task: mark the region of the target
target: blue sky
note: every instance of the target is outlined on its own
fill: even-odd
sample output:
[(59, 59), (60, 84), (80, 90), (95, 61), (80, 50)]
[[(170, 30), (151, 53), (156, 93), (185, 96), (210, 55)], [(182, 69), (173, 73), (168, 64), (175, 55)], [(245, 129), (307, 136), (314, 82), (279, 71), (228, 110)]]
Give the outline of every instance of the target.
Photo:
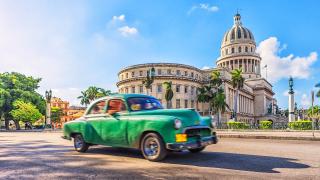
[[(268, 79), (272, 82), (278, 103), (283, 108), (287, 107), (287, 97), (285, 93), (288, 88), (287, 77), (292, 74), (295, 78), (296, 99), (299, 106), (309, 106), (310, 93), (316, 83), (320, 81), (320, 62), (318, 56), (320, 52), (320, 39), (319, 32), (320, 24), (319, 1), (291, 1), (287, 0), (259, 1), (242, 0), (238, 1), (225, 0), (205, 1), (186, 1), (182, 0), (170, 1), (110, 1), (14, 1), (0, 1), (0, 72), (11, 71), (16, 71), (43, 78), (41, 85), (40, 93), (47, 89), (53, 89), (55, 95), (67, 100), (74, 104), (78, 103), (77, 97), (80, 91), (91, 85), (95, 85), (109, 89), (116, 90), (117, 72), (123, 67), (137, 63), (156, 62), (173, 62), (189, 64), (201, 68), (206, 66), (214, 67), (219, 54), (220, 43), (224, 34), (233, 24), (233, 16), (238, 8), (240, 9), (243, 25), (251, 30), (255, 37), (258, 48), (262, 55), (262, 63), (268, 64)], [(263, 76), (266, 71), (262, 70)]]

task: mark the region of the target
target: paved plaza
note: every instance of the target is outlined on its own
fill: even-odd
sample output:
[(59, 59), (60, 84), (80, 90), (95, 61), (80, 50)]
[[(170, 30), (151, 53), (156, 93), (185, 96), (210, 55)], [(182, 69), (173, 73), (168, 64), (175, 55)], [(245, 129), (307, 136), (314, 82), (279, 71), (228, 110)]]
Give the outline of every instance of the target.
[(0, 179), (280, 179), (320, 179), (320, 141), (312, 141), (278, 140), (250, 139), (237, 138), (239, 139), (224, 138), (216, 145), (209, 146), (203, 153), (196, 154), (192, 154), (188, 152), (170, 154), (165, 161), (157, 163), (146, 161), (138, 150), (97, 146), (90, 148), (88, 152), (83, 154), (75, 152), (72, 146), (72, 142), (61, 139), (61, 133), (29, 132), (0, 132)]

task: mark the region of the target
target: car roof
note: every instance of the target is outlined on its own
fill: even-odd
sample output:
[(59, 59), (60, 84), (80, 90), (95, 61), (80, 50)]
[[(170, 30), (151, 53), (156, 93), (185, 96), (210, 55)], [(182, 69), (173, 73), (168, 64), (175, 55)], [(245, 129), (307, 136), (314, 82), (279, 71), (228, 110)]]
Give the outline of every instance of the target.
[(99, 101), (104, 100), (106, 100), (114, 98), (119, 98), (126, 99), (136, 97), (144, 97), (155, 98), (155, 97), (142, 94), (120, 94), (114, 93), (116, 94), (112, 94), (108, 96), (103, 97), (96, 99), (90, 103), (84, 114), (87, 114), (88, 111), (91, 106)]
[(142, 94), (111, 94), (111, 95), (99, 98), (95, 100), (91, 103), (89, 104), (92, 104), (98, 101), (102, 100), (106, 100), (112, 98), (119, 98), (126, 99), (136, 97), (144, 97), (155, 98), (155, 97)]

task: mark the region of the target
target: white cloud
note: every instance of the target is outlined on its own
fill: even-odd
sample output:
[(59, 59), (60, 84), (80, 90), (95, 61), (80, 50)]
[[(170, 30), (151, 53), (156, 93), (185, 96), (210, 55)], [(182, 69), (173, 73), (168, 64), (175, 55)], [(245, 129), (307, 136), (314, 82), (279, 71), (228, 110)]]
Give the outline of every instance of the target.
[(197, 9), (206, 10), (204, 11), (213, 12), (217, 12), (219, 10), (218, 6), (211, 5), (206, 3), (200, 3), (200, 4), (192, 6), (190, 10), (189, 9), (188, 14), (190, 14)]
[(112, 19), (112, 21), (121, 21), (121, 22), (125, 21), (125, 15), (124, 14), (117, 16), (113, 16)]
[(209, 66), (205, 66), (201, 68), (203, 69), (201, 70), (206, 70), (211, 68)]
[(119, 28), (118, 29), (118, 30), (121, 34), (122, 36), (127, 37), (131, 35), (134, 35), (138, 33), (138, 30), (134, 27), (124, 26)]
[(309, 108), (311, 104), (311, 99), (308, 95), (304, 93), (303, 95), (302, 93), (301, 100), (301, 104), (303, 108)]
[[(267, 63), (268, 69), (268, 78), (271, 82), (275, 82), (283, 78), (287, 78), (290, 76), (301, 79), (305, 79), (309, 78), (312, 64), (316, 61), (318, 56), (316, 52), (311, 52), (308, 56), (304, 57), (294, 56), (293, 54), (283, 57), (279, 57), (279, 52), (287, 48), (287, 44), (281, 47), (279, 42), (276, 37), (271, 37), (261, 42), (257, 48), (257, 51), (260, 55), (262, 59), (262, 63), (261, 67), (264, 67)], [(266, 73), (262, 73), (262, 76), (265, 76)], [(262, 71), (263, 72), (263, 68)]]

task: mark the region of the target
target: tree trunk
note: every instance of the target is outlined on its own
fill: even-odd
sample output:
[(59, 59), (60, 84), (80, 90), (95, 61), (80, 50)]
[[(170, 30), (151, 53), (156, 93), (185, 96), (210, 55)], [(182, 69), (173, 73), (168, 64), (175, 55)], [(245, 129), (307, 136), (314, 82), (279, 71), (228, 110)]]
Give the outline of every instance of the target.
[(14, 122), (16, 127), (16, 130), (20, 130), (20, 126), (19, 121), (15, 120)]
[(5, 119), (5, 129), (8, 130), (9, 130), (9, 120), (7, 119)]
[(220, 119), (221, 115), (221, 111), (219, 108), (218, 114), (217, 123), (217, 127), (220, 128), (221, 128), (221, 123)]
[(205, 103), (201, 102), (202, 106), (202, 116), (204, 116), (204, 104)]
[(236, 94), (234, 98), (234, 118), (233, 116), (235, 123), (237, 120), (237, 111), (238, 103), (237, 105), (238, 99), (239, 91), (240, 90), (236, 89)]

